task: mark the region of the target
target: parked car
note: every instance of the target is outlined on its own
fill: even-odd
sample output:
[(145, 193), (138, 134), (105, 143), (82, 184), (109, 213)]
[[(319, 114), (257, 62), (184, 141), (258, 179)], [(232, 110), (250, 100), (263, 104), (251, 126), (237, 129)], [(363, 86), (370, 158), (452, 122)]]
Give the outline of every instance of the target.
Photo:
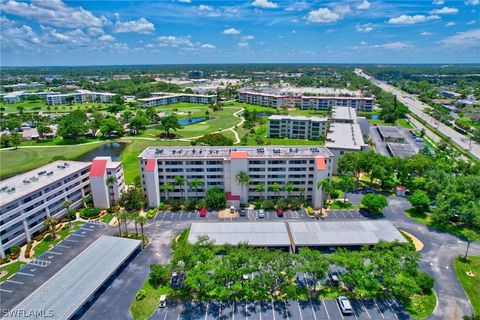
[(246, 216), (247, 214), (247, 210), (245, 209), (241, 209), (240, 212), (240, 216)]
[(173, 272), (171, 278), (171, 285), (172, 287), (176, 287), (178, 288), (182, 287), (182, 286), (184, 279), (185, 276), (183, 272)]
[(260, 209), (258, 212), (258, 218), (265, 218), (265, 213), (264, 209)]
[(333, 286), (338, 286), (340, 282), (339, 279), (340, 278), (336, 275), (333, 274), (330, 276), (330, 280)]
[(277, 208), (276, 213), (277, 213), (277, 217), (283, 217), (284, 215), (283, 208)]
[(202, 208), (200, 211), (200, 217), (206, 217), (207, 213), (207, 212), (206, 208)]
[(235, 213), (235, 207), (234, 206), (230, 206), (230, 212), (231, 214)]
[(159, 301), (159, 308), (163, 308), (166, 307), (167, 302), (166, 297), (166, 295), (161, 295)]
[(343, 296), (339, 296), (337, 299), (337, 302), (342, 313), (348, 315), (353, 314), (353, 310), (350, 302), (347, 297)]

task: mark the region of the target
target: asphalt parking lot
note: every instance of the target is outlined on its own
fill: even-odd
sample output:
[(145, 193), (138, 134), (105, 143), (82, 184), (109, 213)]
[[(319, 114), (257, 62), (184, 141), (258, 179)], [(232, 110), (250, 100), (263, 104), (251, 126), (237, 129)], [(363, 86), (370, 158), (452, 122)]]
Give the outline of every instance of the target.
[(168, 302), (167, 308), (159, 308), (156, 312), (150, 319), (161, 320), (199, 319), (206, 320), (220, 319), (225, 320), (255, 319), (268, 320), (288, 319), (311, 320), (318, 320), (322, 319), (329, 320), (357, 319), (376, 320), (381, 320), (388, 319), (397, 320), (410, 319), (407, 313), (396, 300), (390, 299), (362, 299), (351, 301), (353, 310), (353, 314), (349, 315), (342, 314), (335, 300), (313, 300), (297, 301), (293, 300), (265, 301), (211, 302), (190, 301), (182, 302)]
[(11, 309), (23, 300), (60, 270), (81, 252), (102, 235), (107, 233), (109, 229), (104, 224), (85, 223), (58, 244), (46, 252), (32, 260), (31, 262), (25, 265), (14, 275), (0, 284), (0, 298), (2, 309)]

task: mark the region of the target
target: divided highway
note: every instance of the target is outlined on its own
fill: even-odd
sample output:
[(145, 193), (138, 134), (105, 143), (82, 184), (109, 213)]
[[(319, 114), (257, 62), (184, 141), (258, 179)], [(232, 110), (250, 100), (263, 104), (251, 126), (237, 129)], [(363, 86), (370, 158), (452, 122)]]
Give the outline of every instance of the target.
[(385, 91), (397, 96), (398, 101), (402, 102), (406, 106), (408, 107), (410, 111), (428, 123), (432, 127), (436, 129), (447, 137), (450, 137), (452, 142), (462, 149), (467, 151), (475, 157), (480, 160), (480, 144), (472, 140), (468, 137), (456, 131), (427, 114), (423, 110), (429, 106), (415, 98), (414, 96), (384, 82), (369, 76), (360, 69), (356, 69), (355, 71), (357, 75), (362, 76), (371, 81)]

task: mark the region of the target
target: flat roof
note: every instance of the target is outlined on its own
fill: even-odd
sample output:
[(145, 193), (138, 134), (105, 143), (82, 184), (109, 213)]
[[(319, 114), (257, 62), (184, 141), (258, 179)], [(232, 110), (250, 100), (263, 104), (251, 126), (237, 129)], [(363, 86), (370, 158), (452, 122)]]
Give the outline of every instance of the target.
[(326, 140), (325, 147), (329, 148), (344, 149), (359, 150), (366, 145), (364, 141), (363, 136), (360, 125), (357, 123), (332, 123), (327, 134)]
[(375, 244), (382, 240), (390, 242), (397, 240), (401, 242), (408, 242), (403, 236), (389, 221), (381, 220), (370, 220), (366, 221), (337, 221), (327, 222), (329, 221), (315, 222), (311, 221), (307, 222), (288, 222), (293, 242), (294, 246), (348, 246), (371, 245)]
[[(10, 178), (1, 181), (0, 184), (0, 205), (4, 205), (29, 194), (37, 190), (64, 178), (76, 172), (86, 168), (90, 168), (91, 162), (65, 161), (56, 161), (49, 164), (27, 172), (22, 174), (16, 175)], [(11, 189), (15, 187), (15, 191), (1, 191), (5, 188)], [(38, 174), (42, 172), (44, 174)], [(54, 172), (51, 174), (47, 173)]]
[(335, 106), (332, 111), (332, 115), (331, 119), (334, 120), (356, 120), (357, 116), (356, 110), (354, 108), (350, 107), (340, 106)]
[(327, 95), (336, 96), (343, 95), (347, 94), (356, 97), (361, 97), (361, 91), (359, 90), (354, 91), (346, 89), (333, 88), (329, 87), (290, 87), (274, 88), (276, 87), (244, 87), (241, 91), (261, 93), (265, 94), (289, 96), (287, 95), (302, 95), (306, 94)]
[(312, 117), (306, 116), (298, 116), (280, 115), (272, 115), (268, 117), (268, 120), (284, 120), (303, 121), (310, 121), (323, 122), (327, 122), (328, 120), (329, 119), (325, 117), (321, 117), (311, 116)]
[[(70, 319), (83, 305), (105, 282), (118, 268), (140, 245), (141, 241), (117, 237), (107, 236), (102, 236), (47, 281), (30, 295), (17, 305), (14, 310), (19, 310), (23, 313), (18, 313), (19, 317), (10, 317), (6, 319), (45, 319), (41, 314), (37, 316), (35, 312), (43, 311), (48, 312), (51, 310), (55, 319)], [(13, 315), (17, 315), (15, 311), (11, 311)]]
[(397, 126), (377, 126), (377, 128), (382, 135), (382, 136), (386, 137), (399, 138), (405, 138), (403, 134)]
[(230, 147), (226, 147), (197, 146), (191, 147), (178, 146), (176, 147), (148, 147), (138, 156), (143, 159), (150, 159), (154, 158), (161, 159), (178, 159), (182, 160), (201, 159), (213, 158), (220, 159), (230, 158), (232, 152), (247, 152), (248, 158), (305, 158), (319, 156), (330, 158), (334, 155), (326, 148), (322, 146), (315, 147), (297, 146), (268, 146), (250, 147), (246, 146)]
[(150, 94), (153, 96), (147, 98), (137, 99), (140, 101), (155, 101), (155, 100), (172, 98), (181, 97), (190, 97), (209, 98), (213, 98), (217, 96), (215, 95), (196, 94), (184, 93), (169, 93), (159, 92), (155, 92)]
[(252, 246), (271, 247), (290, 247), (290, 240), (285, 222), (246, 222), (234, 223), (222, 222), (220, 223), (192, 223), (189, 235), (188, 241), (192, 243), (196, 241), (201, 236), (207, 235), (209, 239), (215, 241), (215, 244), (220, 245), (226, 244), (237, 245), (241, 243), (247, 243)]
[(388, 149), (392, 156), (403, 158), (409, 157), (415, 155), (417, 152), (410, 144), (406, 143), (386, 143), (387, 149)]

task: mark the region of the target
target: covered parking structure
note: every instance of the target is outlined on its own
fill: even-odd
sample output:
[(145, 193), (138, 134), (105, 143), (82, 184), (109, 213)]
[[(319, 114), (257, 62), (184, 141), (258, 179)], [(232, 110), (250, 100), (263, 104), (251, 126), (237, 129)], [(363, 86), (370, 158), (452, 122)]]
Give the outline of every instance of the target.
[(237, 223), (222, 222), (218, 223), (193, 223), (190, 230), (188, 241), (192, 243), (196, 242), (201, 236), (206, 236), (218, 245), (228, 244), (235, 245), (246, 243), (251, 246), (257, 247), (290, 249), (291, 244), (286, 224), (283, 222), (241, 222)]
[(400, 242), (408, 242), (403, 236), (390, 222), (383, 220), (368, 220), (366, 221), (343, 221), (321, 222), (289, 222), (288, 225), (291, 236), (292, 243), (292, 249), (295, 250), (300, 247), (324, 248), (333, 247), (348, 247), (352, 248), (376, 244), (381, 240), (389, 242), (399, 241)]
[(102, 236), (93, 243), (47, 281), (10, 311), (6, 319), (43, 319), (47, 318), (58, 319), (69, 319), (80, 314), (83, 306), (89, 301), (93, 299), (95, 294), (105, 283), (140, 247), (142, 241), (109, 236)]

